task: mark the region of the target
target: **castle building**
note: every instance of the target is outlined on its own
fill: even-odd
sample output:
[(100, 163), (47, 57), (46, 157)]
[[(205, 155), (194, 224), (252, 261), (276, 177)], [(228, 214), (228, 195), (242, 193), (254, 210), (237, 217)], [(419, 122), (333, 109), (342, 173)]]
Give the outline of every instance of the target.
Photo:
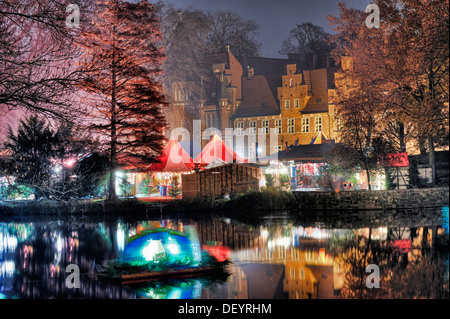
[[(335, 111), (332, 99), (335, 87), (335, 77), (338, 67), (329, 65), (328, 61), (322, 65), (312, 65), (294, 57), (283, 59), (252, 57), (235, 57), (229, 50), (209, 56), (205, 58), (211, 68), (211, 79), (202, 83), (198, 119), (201, 119), (201, 132), (209, 128), (211, 134), (218, 131), (225, 137), (226, 129), (234, 129), (234, 137), (243, 136), (247, 141), (243, 149), (238, 149), (235, 142), (235, 151), (247, 157), (263, 152), (258, 145), (259, 138), (249, 138), (253, 135), (262, 133), (267, 134), (265, 155), (276, 153), (291, 145), (309, 144), (318, 133), (322, 132), (328, 140), (333, 140), (339, 127), (338, 121), (335, 117)], [(277, 134), (278, 143), (269, 143), (269, 136), (274, 130)], [(203, 137), (202, 146), (208, 142), (207, 137)], [(184, 123), (194, 120), (184, 118)], [(184, 105), (179, 100), (178, 105)]]

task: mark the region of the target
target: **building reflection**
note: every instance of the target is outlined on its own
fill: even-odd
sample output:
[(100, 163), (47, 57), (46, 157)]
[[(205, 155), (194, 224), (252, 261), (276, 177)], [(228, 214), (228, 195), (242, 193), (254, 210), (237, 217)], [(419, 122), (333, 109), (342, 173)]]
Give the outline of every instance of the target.
[[(343, 258), (332, 249), (330, 242), (348, 238), (356, 243), (370, 241), (401, 251), (400, 257), (406, 263), (420, 260), (432, 249), (442, 241), (442, 237), (448, 238), (448, 231), (439, 226), (421, 227), (388, 227), (345, 229), (326, 229), (318, 227), (304, 227), (286, 223), (268, 223), (256, 226), (220, 218), (212, 218), (206, 220), (172, 219), (125, 222), (121, 221), (103, 222), (0, 223), (0, 297), (37, 298), (176, 298), (251, 299), (278, 298), (301, 299), (328, 299), (341, 297), (341, 292), (346, 286), (346, 276), (350, 268), (343, 262)], [(216, 280), (206, 285), (197, 279), (180, 286), (167, 284), (158, 286), (153, 285), (138, 288), (99, 280), (94, 271), (96, 263), (121, 257), (129, 237), (149, 228), (165, 227), (181, 231), (195, 228), (200, 246), (213, 244), (230, 248), (229, 258), (232, 262), (226, 270), (231, 274), (225, 281)], [(81, 274), (79, 290), (66, 288), (66, 266), (74, 263), (79, 266)]]

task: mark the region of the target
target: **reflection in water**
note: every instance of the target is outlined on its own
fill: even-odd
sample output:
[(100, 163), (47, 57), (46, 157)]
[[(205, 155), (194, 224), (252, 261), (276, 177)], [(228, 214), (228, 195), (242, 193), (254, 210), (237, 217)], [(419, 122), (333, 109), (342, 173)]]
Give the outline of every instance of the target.
[[(69, 222), (0, 223), (0, 298), (150, 298), (155, 299), (180, 298), (184, 299), (211, 298), (217, 299), (228, 298), (248, 299), (263, 298), (317, 299), (332, 298), (448, 298), (448, 207), (443, 210), (443, 221), (439, 224), (422, 219), (419, 223), (407, 223), (403, 225), (393, 225), (387, 224), (375, 227), (352, 228), (351, 223), (345, 228), (330, 228), (300, 225), (296, 222), (274, 219), (264, 220), (258, 225), (249, 225), (228, 219), (214, 218), (207, 220), (172, 219), (139, 221)], [(221, 278), (198, 278), (147, 283), (139, 286), (101, 280), (95, 274), (95, 265), (114, 258), (122, 258), (127, 238), (145, 230), (162, 227), (199, 235), (195, 240), (203, 249), (208, 248), (219, 256), (225, 256), (233, 262), (227, 266), (228, 276)], [(81, 270), (80, 289), (68, 289), (65, 284), (66, 268), (70, 264), (77, 264)], [(368, 290), (365, 283), (368, 274), (364, 270), (368, 264), (376, 264), (380, 267), (381, 288)]]
[(201, 297), (202, 283), (198, 280), (188, 280), (186, 281), (180, 281), (165, 283), (152, 283), (148, 285), (144, 288), (136, 289), (136, 298), (155, 299), (197, 299)]

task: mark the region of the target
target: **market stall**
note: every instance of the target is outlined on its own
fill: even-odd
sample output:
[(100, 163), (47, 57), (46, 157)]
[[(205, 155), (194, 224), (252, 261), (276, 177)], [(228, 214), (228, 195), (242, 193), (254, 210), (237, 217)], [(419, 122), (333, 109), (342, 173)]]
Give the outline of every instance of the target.
[(141, 197), (157, 197), (176, 196), (181, 194), (181, 174), (191, 172), (193, 168), (193, 163), (192, 159), (188, 154), (181, 146), (177, 140), (170, 140), (165, 147), (158, 160), (158, 162), (152, 164), (136, 176), (137, 190), (136, 196)]
[(225, 163), (245, 163), (248, 161), (237, 153), (221, 139), (218, 135), (214, 135), (206, 146), (205, 146), (200, 154), (194, 158), (193, 163), (200, 166), (205, 167), (215, 160), (219, 160)]

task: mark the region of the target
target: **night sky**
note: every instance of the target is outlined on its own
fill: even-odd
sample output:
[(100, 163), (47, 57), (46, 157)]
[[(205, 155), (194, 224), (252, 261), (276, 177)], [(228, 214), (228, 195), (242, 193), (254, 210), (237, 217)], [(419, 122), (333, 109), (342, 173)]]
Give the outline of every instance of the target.
[(344, 2), (350, 7), (363, 10), (372, 0), (297, 0), (166, 0), (178, 7), (188, 7), (190, 6), (207, 11), (221, 9), (231, 9), (241, 14), (244, 18), (254, 20), (260, 25), (259, 40), (262, 44), (261, 55), (265, 57), (286, 58), (278, 53), (281, 47), (281, 43), (288, 35), (290, 30), (298, 24), (309, 22), (323, 27), (327, 32), (332, 33), (331, 29), (326, 18), (327, 14), (338, 15), (338, 10), (337, 6), (338, 2)]
[[(282, 41), (287, 37), (289, 32), (296, 24), (300, 24), (306, 22), (311, 22), (322, 27), (328, 32), (333, 33), (326, 18), (327, 14), (338, 15), (337, 3), (342, 0), (312, 0), (308, 1), (304, 0), (165, 0), (179, 7), (189, 7), (189, 6), (207, 11), (221, 9), (230, 9), (237, 12), (247, 19), (253, 19), (260, 25), (259, 40), (262, 43), (261, 52), (262, 57), (286, 58), (286, 56), (282, 56), (277, 52), (280, 50)], [(7, 131), (7, 125), (10, 124), (14, 128), (18, 118), (23, 117), (23, 111), (17, 111), (5, 113), (0, 110), (0, 145), (4, 142)], [(345, 0), (346, 6), (360, 9), (364, 9), (372, 0)]]

